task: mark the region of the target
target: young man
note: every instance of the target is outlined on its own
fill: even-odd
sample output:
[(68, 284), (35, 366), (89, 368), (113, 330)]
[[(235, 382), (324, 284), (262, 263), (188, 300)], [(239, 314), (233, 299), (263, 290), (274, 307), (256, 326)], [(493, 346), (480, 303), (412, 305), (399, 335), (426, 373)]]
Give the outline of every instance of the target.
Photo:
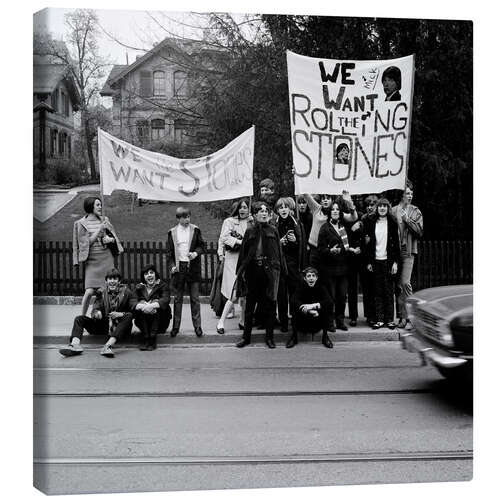
[(401, 252), (400, 271), (396, 289), (396, 304), (397, 314), (399, 318), (398, 328), (405, 328), (407, 324), (408, 318), (405, 301), (412, 293), (411, 278), (415, 255), (418, 253), (418, 240), (423, 236), (423, 218), (422, 214), (418, 208), (411, 204), (413, 197), (413, 186), (409, 180), (402, 196), (400, 203), (392, 208), (392, 214), (397, 221), (399, 228), (400, 246)]
[(258, 300), (261, 307), (263, 321), (266, 331), (266, 344), (270, 349), (275, 348), (273, 331), (279, 282), (281, 274), (286, 272), (286, 266), (281, 249), (279, 234), (277, 228), (268, 223), (269, 217), (269, 207), (264, 201), (253, 202), (251, 209), (255, 224), (247, 229), (243, 239), (237, 265), (236, 277), (237, 281), (236, 288), (238, 296), (246, 296), (245, 323), (243, 337), (236, 345), (241, 348), (251, 343), (253, 312)]
[(291, 301), (292, 327), (292, 334), (288, 340), (286, 346), (288, 349), (294, 347), (298, 342), (298, 331), (310, 333), (315, 333), (322, 330), (322, 342), (325, 347), (333, 349), (333, 345), (328, 335), (329, 311), (332, 306), (332, 301), (327, 291), (318, 281), (318, 273), (316, 269), (312, 267), (307, 267), (303, 272), (303, 280), (293, 295)]
[(199, 291), (199, 287), (201, 279), (201, 260), (200, 255), (204, 251), (205, 245), (199, 228), (190, 223), (191, 212), (188, 208), (180, 206), (176, 211), (176, 217), (179, 221), (177, 225), (169, 230), (167, 242), (167, 265), (172, 277), (172, 283), (175, 295), (174, 302), (174, 318), (171, 336), (175, 337), (179, 332), (181, 321), (184, 289), (187, 284), (189, 290), (192, 322), (197, 337), (202, 337)]
[(111, 269), (105, 276), (106, 286), (97, 290), (96, 297), (90, 317), (80, 315), (75, 318), (70, 338), (70, 345), (58, 351), (64, 356), (74, 356), (82, 353), (81, 340), (84, 328), (90, 334), (109, 335), (109, 338), (99, 354), (109, 358), (114, 358), (112, 347), (119, 339), (131, 334), (132, 324), (132, 312), (135, 308), (136, 302), (130, 289), (125, 285), (120, 283), (121, 275), (117, 269)]

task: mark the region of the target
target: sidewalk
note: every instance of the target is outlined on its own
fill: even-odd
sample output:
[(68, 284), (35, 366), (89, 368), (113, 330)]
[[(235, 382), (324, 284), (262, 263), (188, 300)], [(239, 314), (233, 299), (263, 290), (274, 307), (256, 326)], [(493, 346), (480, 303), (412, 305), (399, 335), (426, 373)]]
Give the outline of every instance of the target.
[[(234, 344), (240, 339), (242, 333), (238, 326), (239, 316), (225, 321), (225, 335), (217, 334), (216, 329), (217, 320), (208, 303), (201, 303), (202, 326), (204, 334), (201, 338), (195, 336), (191, 320), (189, 303), (183, 305), (181, 329), (177, 337), (171, 339), (170, 334), (171, 324), (166, 335), (158, 335), (158, 345), (175, 344)], [(49, 305), (34, 304), (33, 309), (33, 326), (34, 344), (67, 344), (74, 318), (81, 313), (81, 305)], [(399, 341), (399, 330), (391, 330), (384, 328), (373, 330), (361, 318), (356, 327), (349, 327), (348, 332), (338, 331), (330, 336), (336, 341)], [(85, 333), (83, 342), (87, 344), (100, 344), (104, 342), (104, 336), (91, 336)], [(279, 327), (275, 327), (275, 340), (280, 343), (285, 343), (289, 334), (280, 332)], [(252, 333), (252, 342), (264, 342), (264, 331), (254, 329)], [(313, 341), (313, 336), (310, 334), (301, 336), (300, 341)], [(134, 345), (138, 341), (133, 338), (124, 344)], [(314, 335), (314, 342), (320, 342), (320, 333)], [(134, 325), (132, 335), (139, 332)], [(360, 317), (362, 318), (362, 303), (360, 304)]]

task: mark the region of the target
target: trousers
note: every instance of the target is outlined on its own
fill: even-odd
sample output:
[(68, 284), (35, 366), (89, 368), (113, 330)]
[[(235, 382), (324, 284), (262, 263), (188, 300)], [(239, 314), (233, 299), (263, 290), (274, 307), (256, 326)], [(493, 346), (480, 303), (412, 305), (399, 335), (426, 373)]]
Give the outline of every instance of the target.
[(108, 320), (104, 319), (99, 320), (82, 315), (75, 317), (73, 325), (70, 340), (75, 337), (82, 339), (84, 328), (90, 335), (109, 335), (110, 337), (114, 337), (118, 340), (129, 335), (130, 335), (132, 327), (132, 313), (128, 312), (125, 312), (123, 317), (119, 318), (113, 322), (113, 329), (110, 331)]
[(387, 260), (375, 260), (373, 267), (374, 280), (375, 286), (375, 307), (376, 321), (379, 322), (388, 323), (394, 321), (394, 284), (393, 277), (390, 273), (389, 264)]
[(396, 288), (396, 298), (397, 314), (400, 319), (407, 319), (408, 315), (405, 302), (406, 298), (412, 295), (411, 275), (414, 263), (414, 255), (410, 255), (408, 256), (403, 256), (401, 260), (401, 268)]
[(199, 281), (191, 281), (187, 279), (187, 266), (182, 266), (183, 262), (180, 262), (180, 269), (174, 276), (172, 280), (175, 295), (174, 302), (174, 310), (173, 329), (179, 329), (181, 322), (184, 290), (187, 285), (189, 293), (192, 322), (194, 329), (201, 328), (201, 315), (199, 293)]

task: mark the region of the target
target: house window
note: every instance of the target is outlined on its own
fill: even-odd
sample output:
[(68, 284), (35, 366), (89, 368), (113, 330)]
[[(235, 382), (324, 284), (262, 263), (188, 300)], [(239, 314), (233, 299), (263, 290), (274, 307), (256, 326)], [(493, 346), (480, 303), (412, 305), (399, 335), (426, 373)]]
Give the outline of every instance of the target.
[(63, 112), (65, 116), (69, 117), (70, 115), (69, 97), (66, 93), (62, 92), (61, 94), (62, 98)]
[(165, 136), (165, 120), (161, 119), (153, 119), (151, 122), (151, 136), (152, 140), (157, 140)]
[(64, 157), (65, 152), (66, 138), (66, 134), (64, 133), (59, 133), (58, 136), (58, 150), (59, 156)]
[(151, 83), (152, 78), (151, 77), (151, 72), (147, 71), (141, 71), (139, 76), (140, 78), (140, 96), (144, 97), (148, 97), (151, 96), (152, 92)]
[(174, 139), (175, 143), (180, 145), (185, 144), (188, 136), (188, 132), (191, 125), (187, 120), (179, 119), (174, 121)]
[(164, 96), (166, 92), (165, 77), (165, 75), (163, 71), (155, 71), (153, 74), (153, 95), (156, 96)]
[(58, 134), (56, 129), (51, 129), (50, 132), (50, 154), (51, 158), (56, 156), (57, 146), (57, 136)]
[(68, 135), (67, 138), (67, 152), (68, 158), (71, 158), (71, 136)]
[(182, 71), (175, 71), (174, 74), (174, 95), (176, 96), (183, 97), (187, 95), (187, 74)]
[(142, 120), (137, 122), (137, 135), (141, 142), (149, 141), (149, 125), (148, 121), (144, 120)]
[(51, 107), (55, 110), (53, 111), (58, 112), (59, 108), (58, 104), (59, 94), (59, 90), (57, 89), (53, 91), (51, 95)]

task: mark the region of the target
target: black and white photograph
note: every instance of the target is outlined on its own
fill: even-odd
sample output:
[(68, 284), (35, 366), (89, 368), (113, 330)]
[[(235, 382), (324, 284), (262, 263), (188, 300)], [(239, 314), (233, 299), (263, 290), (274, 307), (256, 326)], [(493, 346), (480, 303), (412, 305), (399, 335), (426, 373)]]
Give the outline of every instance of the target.
[(376, 16), (376, 4), (363, 16), (333, 12), (256, 13), (234, 7), (234, 12), (100, 9), (51, 7), (33, 13), (33, 487), (49, 495), (468, 482), (473, 479), (474, 347), (473, 289), (474, 273), (473, 20)]

